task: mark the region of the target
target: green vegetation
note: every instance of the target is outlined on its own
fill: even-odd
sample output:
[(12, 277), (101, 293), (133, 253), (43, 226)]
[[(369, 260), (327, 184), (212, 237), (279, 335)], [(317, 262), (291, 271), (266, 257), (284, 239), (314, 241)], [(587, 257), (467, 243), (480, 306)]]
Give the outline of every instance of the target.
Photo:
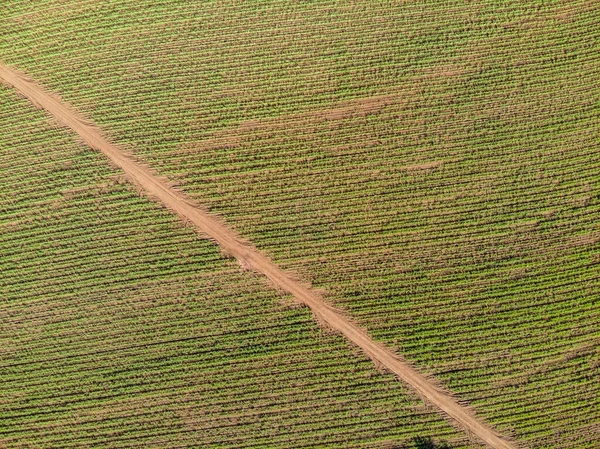
[(451, 449), (449, 445), (444, 442), (436, 444), (431, 438), (418, 436), (413, 439), (413, 444), (414, 442), (415, 449)]
[(0, 329), (0, 448), (157, 447), (239, 448), (356, 447), (381, 448), (382, 441), (407, 441), (419, 434), (443, 435), (467, 448), (466, 439), (433, 410), (427, 409), (392, 376), (378, 374), (369, 360), (351, 350), (341, 337), (321, 332), (307, 310), (289, 306), (290, 299), (282, 298), (261, 280), (242, 271), (234, 261), (223, 259), (215, 245), (198, 238), (193, 230), (182, 227), (176, 216), (141, 197), (100, 155), (76, 142), (71, 132), (51, 126), (46, 115), (4, 88), (0, 89)]
[[(418, 1), (414, 2), (249, 2), (226, 6), (219, 2), (61, 2), (51, 0), (31, 6), (28, 2), (6, 1), (0, 47), (0, 59), (30, 74), (96, 121), (110, 136), (216, 213), (280, 265), (328, 292), (328, 301), (343, 309), (374, 336), (437, 378), (500, 430), (533, 448), (594, 447), (600, 425), (600, 309), (597, 298), (600, 291), (600, 141), (600, 88), (598, 84), (600, 9), (595, 2)], [(174, 220), (118, 183), (110, 185), (110, 202), (97, 189), (74, 194), (82, 203), (67, 210), (70, 224), (60, 224), (60, 240), (68, 229), (94, 228), (67, 238), (61, 252), (43, 256), (78, 278), (68, 280), (104, 299), (103, 316), (115, 300), (104, 283), (96, 286), (94, 266), (108, 270), (101, 279), (115, 288), (129, 290), (127, 272), (178, 271), (182, 251), (191, 271), (206, 267), (216, 291), (234, 289), (228, 299), (264, 294), (263, 308), (244, 318), (259, 327), (274, 310), (286, 317), (277, 331), (293, 336), (296, 331), (284, 323), (302, 319), (311, 340), (317, 338), (305, 312), (283, 310), (258, 281), (246, 279), (186, 230), (174, 230)], [(142, 241), (154, 238), (156, 250), (148, 256), (144, 245), (137, 251), (142, 264), (131, 266), (124, 254), (117, 262), (80, 259), (71, 251), (98, 234), (110, 250), (134, 244), (123, 238), (124, 229)], [(61, 197), (46, 188), (37, 164), (19, 155), (20, 164), (33, 172), (12, 177), (23, 181), (17, 211), (46, 194), (55, 202)], [(94, 164), (63, 169), (86, 185), (108, 171), (99, 157)], [(10, 240), (15, 248), (42, 248), (48, 223), (37, 227), (38, 240)], [(32, 283), (39, 262), (12, 271)], [(15, 220), (4, 214), (6, 228), (27, 238), (33, 231), (9, 228)], [(62, 285), (65, 279), (46, 268), (47, 278)], [(365, 389), (361, 400), (375, 401), (379, 393)], [(10, 113), (8, 123), (16, 129), (23, 120)], [(102, 216), (93, 211), (97, 200), (107, 208)], [(171, 296), (182, 289), (181, 281), (171, 282)], [(238, 283), (251, 283), (250, 292), (239, 293)], [(343, 351), (335, 362), (352, 365)], [(64, 153), (90, 155), (70, 146)], [(62, 213), (32, 210), (41, 217)], [(15, 277), (8, 293), (20, 291)], [(43, 291), (47, 286), (33, 283), (31, 291)], [(90, 306), (97, 296), (79, 297)], [(406, 439), (420, 428), (416, 425), (407, 429)], [(167, 288), (160, 280), (152, 292)], [(13, 310), (29, 314), (18, 302)], [(148, 300), (155, 293), (139, 292)], [(47, 306), (62, 308), (59, 300)]]

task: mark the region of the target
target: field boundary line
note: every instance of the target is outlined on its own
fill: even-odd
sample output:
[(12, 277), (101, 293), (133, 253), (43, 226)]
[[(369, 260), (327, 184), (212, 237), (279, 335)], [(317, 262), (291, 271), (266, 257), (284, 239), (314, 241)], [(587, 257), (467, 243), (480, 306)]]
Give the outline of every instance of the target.
[(470, 408), (462, 404), (449, 393), (436, 385), (435, 381), (420, 373), (406, 361), (374, 340), (362, 329), (325, 302), (319, 293), (295, 279), (271, 261), (248, 242), (243, 240), (221, 220), (208, 212), (188, 198), (184, 193), (172, 187), (166, 179), (155, 174), (150, 168), (136, 161), (133, 157), (109, 142), (98, 127), (83, 117), (71, 107), (20, 72), (7, 66), (0, 62), (0, 81), (12, 87), (38, 107), (44, 109), (53, 117), (74, 131), (88, 146), (101, 152), (116, 166), (123, 170), (128, 178), (152, 199), (159, 202), (176, 213), (186, 222), (194, 224), (202, 237), (211, 239), (230, 255), (236, 258), (244, 268), (263, 274), (279, 289), (290, 294), (313, 311), (317, 320), (323, 322), (359, 347), (376, 362), (387, 368), (425, 399), (455, 421), (470, 434), (496, 449), (516, 449), (516, 444), (474, 415)]

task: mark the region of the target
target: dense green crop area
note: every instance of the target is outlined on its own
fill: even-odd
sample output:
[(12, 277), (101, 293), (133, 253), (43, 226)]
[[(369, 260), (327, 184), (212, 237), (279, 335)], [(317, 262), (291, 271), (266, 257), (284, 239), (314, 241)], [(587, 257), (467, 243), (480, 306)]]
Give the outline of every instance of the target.
[(53, 127), (45, 115), (4, 87), (0, 89), (0, 315), (0, 448), (157, 447), (239, 448), (246, 447), (389, 447), (388, 442), (406, 443), (418, 435), (453, 441), (457, 446), (470, 447), (468, 440), (389, 375), (377, 373), (371, 362), (348, 346), (342, 337), (321, 331), (306, 309), (293, 307), (260, 279), (241, 270), (234, 261), (222, 258), (217, 247), (180, 225), (177, 217), (141, 196), (99, 154), (77, 143), (71, 132)]
[(275, 261), (329, 292), (328, 300), (344, 310), (373, 335), (437, 378), (497, 427), (531, 447), (593, 447), (600, 427), (600, 311), (598, 300), (600, 289), (600, 85), (598, 81), (600, 9), (595, 2), (438, 1), (394, 2), (253, 2), (240, 4), (172, 2), (47, 2), (31, 7), (21, 2), (7, 3), (5, 33), (0, 39), (0, 59), (31, 74), (100, 124), (119, 143), (146, 160), (154, 169), (180, 184), (184, 191), (216, 212)]

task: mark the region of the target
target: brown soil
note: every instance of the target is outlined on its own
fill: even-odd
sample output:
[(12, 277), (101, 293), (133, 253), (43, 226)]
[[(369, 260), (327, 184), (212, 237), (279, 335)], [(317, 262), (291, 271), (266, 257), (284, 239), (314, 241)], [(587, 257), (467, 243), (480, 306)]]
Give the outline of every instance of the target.
[(279, 289), (292, 295), (300, 302), (311, 308), (317, 319), (339, 332), (359, 347), (375, 361), (393, 372), (423, 397), (455, 420), (465, 429), (493, 448), (500, 449), (512, 449), (516, 446), (481, 420), (475, 417), (468, 407), (462, 405), (454, 398), (391, 351), (376, 342), (362, 329), (327, 304), (317, 292), (294, 279), (267, 258), (251, 245), (243, 241), (219, 219), (211, 215), (195, 204), (182, 193), (171, 187), (168, 182), (106, 140), (99, 129), (59, 99), (20, 73), (0, 63), (0, 80), (13, 87), (37, 106), (42, 108), (74, 131), (91, 147), (100, 151), (125, 172), (127, 176), (149, 196), (177, 213), (184, 221), (194, 223), (201, 235), (206, 236), (218, 243), (225, 251), (237, 259), (242, 266), (263, 274)]
[(399, 170), (410, 172), (423, 171), (427, 171), (436, 168), (440, 167), (444, 164), (440, 161), (432, 161), (427, 163), (411, 165), (398, 168), (401, 169)]

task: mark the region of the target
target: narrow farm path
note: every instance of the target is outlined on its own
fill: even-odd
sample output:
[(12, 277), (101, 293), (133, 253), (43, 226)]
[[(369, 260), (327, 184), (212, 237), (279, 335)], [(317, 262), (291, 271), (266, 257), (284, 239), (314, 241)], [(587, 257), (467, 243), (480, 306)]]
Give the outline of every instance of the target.
[(103, 138), (101, 130), (55, 96), (19, 72), (0, 63), (0, 81), (14, 88), (38, 107), (42, 108), (74, 131), (89, 146), (100, 151), (125, 173), (146, 194), (178, 214), (184, 221), (194, 223), (200, 234), (213, 240), (245, 267), (264, 275), (279, 289), (292, 295), (300, 302), (311, 308), (316, 317), (357, 345), (375, 361), (388, 368), (423, 397), (453, 419), (462, 427), (491, 447), (497, 449), (512, 449), (516, 446), (472, 413), (469, 408), (461, 404), (450, 394), (444, 391), (398, 356), (372, 339), (368, 334), (326, 303), (318, 293), (295, 279), (281, 269), (250, 244), (245, 242), (220, 220), (206, 212), (180, 192), (171, 187), (167, 180), (158, 176), (149, 169)]

